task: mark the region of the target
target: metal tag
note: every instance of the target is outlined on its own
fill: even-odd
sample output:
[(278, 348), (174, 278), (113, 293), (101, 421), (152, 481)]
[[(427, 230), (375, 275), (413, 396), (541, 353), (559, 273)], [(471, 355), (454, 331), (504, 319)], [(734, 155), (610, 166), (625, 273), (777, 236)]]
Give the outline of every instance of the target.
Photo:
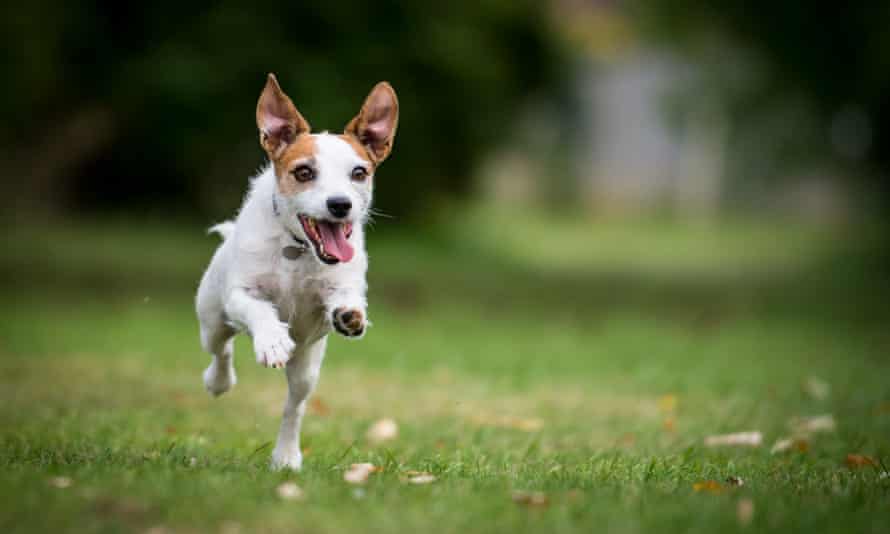
[(304, 249), (296, 246), (287, 246), (282, 249), (282, 253), (283, 257), (289, 260), (295, 260), (299, 258), (303, 253)]

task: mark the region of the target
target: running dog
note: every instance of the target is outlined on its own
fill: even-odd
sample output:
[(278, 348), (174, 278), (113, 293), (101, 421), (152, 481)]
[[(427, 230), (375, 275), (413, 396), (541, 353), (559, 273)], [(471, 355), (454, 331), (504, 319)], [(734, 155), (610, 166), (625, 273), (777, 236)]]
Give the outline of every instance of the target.
[(392, 87), (386, 81), (376, 84), (355, 117), (346, 125), (343, 134), (310, 133), (310, 126), (282, 90), (273, 74), (269, 74), (255, 110), (260, 142), (270, 162), (251, 182), (249, 191), (236, 218), (210, 228), (224, 238), (202, 278), (196, 300), (202, 348), (213, 356), (203, 375), (204, 386), (215, 397), (231, 389), (237, 383), (233, 362), (233, 337), (241, 331), (251, 336), (257, 363), (267, 367), (285, 369), (289, 391), (272, 463), (273, 468), (300, 470), (302, 463), (299, 434), (306, 403), (316, 384), (326, 347), (327, 335), (333, 330), (348, 338), (362, 338), (367, 328), (366, 275), (368, 260), (364, 245), (364, 225), (368, 218), (376, 169), (390, 155), (398, 121), (398, 100)]

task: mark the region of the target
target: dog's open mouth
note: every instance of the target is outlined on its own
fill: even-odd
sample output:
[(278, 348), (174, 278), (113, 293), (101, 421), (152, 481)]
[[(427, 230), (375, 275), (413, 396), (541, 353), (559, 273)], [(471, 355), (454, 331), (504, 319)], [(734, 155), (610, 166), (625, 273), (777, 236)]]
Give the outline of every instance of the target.
[(304, 215), (299, 215), (299, 219), (306, 235), (313, 244), (317, 257), (323, 262), (330, 265), (342, 262), (348, 262), (354, 257), (354, 250), (348, 240), (352, 233), (352, 224), (348, 222), (340, 222), (317, 219)]

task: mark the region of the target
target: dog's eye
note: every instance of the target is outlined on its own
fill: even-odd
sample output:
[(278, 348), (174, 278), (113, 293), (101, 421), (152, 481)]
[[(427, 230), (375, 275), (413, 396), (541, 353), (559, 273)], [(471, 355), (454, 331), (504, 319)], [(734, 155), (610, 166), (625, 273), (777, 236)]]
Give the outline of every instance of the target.
[(310, 167), (306, 165), (302, 165), (293, 170), (292, 173), (298, 182), (307, 182), (313, 180), (315, 177), (315, 171)]
[(352, 180), (357, 181), (364, 181), (367, 177), (368, 173), (366, 169), (362, 167), (356, 167), (351, 171), (351, 176)]

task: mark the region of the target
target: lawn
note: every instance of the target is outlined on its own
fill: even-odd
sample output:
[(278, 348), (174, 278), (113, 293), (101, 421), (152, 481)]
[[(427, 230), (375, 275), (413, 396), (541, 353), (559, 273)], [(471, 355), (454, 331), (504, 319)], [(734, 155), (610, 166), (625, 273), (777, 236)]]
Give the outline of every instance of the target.
[[(597, 221), (469, 212), (463, 218), (408, 230), (385, 218), (370, 232), (372, 327), (362, 341), (333, 340), (304, 428), (305, 465), (301, 473), (271, 471), (267, 464), (286, 390), (282, 372), (258, 367), (243, 336), (235, 349), (239, 384), (217, 400), (205, 393), (199, 376), (210, 358), (201, 353), (192, 308), (193, 291), (216, 242), (193, 223), (150, 223), (135, 229), (120, 221), (79, 221), (49, 228), (12, 227), (2, 239), (0, 331), (0, 532), (617, 532), (890, 532), (890, 280), (887, 257), (876, 252), (880, 228), (824, 228), (792, 223), (733, 221), (717, 224)], [(761, 446), (705, 446), (706, 437), (744, 431), (761, 432)], [(368, 428), (383, 417), (396, 421), (399, 435), (382, 443), (368, 439)], [(381, 467), (362, 486), (344, 482), (344, 472), (360, 461)], [(278, 488), (290, 481), (302, 488), (301, 498), (283, 499)], [(806, 428), (807, 417), (831, 415), (832, 428)], [(414, 471), (432, 474), (433, 482), (413, 484)], [(789, 450), (771, 452), (774, 443), (791, 438)]]

